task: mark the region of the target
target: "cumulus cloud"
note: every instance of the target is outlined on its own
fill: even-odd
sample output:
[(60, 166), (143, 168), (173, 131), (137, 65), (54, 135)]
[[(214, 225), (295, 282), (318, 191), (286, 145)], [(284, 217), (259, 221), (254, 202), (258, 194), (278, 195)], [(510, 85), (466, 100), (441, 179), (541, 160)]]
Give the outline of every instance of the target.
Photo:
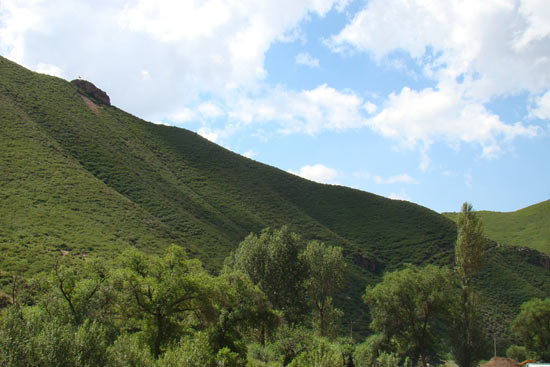
[(170, 113), (177, 113), (177, 107), (198, 101), (205, 95), (218, 96), (230, 95), (236, 91), (253, 90), (264, 80), (266, 73), (264, 66), (265, 54), (272, 43), (291, 39), (300, 23), (312, 15), (323, 17), (332, 9), (343, 10), (348, 0), (294, 0), (272, 1), (245, 0), (236, 2), (216, 0), (197, 1), (157, 0), (99, 0), (92, 2), (81, 0), (60, 0), (55, 2), (36, 0), (4, 0), (0, 14), (0, 46), (2, 54), (35, 70), (40, 63), (57, 65), (69, 79), (80, 75), (108, 91), (114, 104), (146, 118), (158, 120)]
[(301, 52), (303, 53), (299, 53), (296, 57), (296, 62), (297, 64), (306, 66), (312, 68), (320, 68), (320, 63), (318, 59), (313, 57), (306, 52)]
[(384, 108), (375, 116), (369, 119), (367, 124), (384, 136), (395, 139), (405, 146), (414, 149), (427, 150), (434, 141), (442, 139), (452, 144), (463, 142), (480, 144), (485, 157), (490, 158), (498, 155), (501, 150), (501, 144), (520, 136), (533, 137), (539, 132), (536, 126), (526, 126), (520, 122), (513, 124), (507, 124), (501, 121), (498, 116), (485, 109), (482, 104), (465, 101), (456, 89), (436, 90), (429, 87), (417, 92), (406, 87), (398, 94), (391, 94)]
[(256, 152), (252, 150), (249, 150), (242, 154), (243, 156), (251, 159), (256, 156), (257, 156), (257, 152)]
[[(362, 114), (362, 107), (364, 103), (361, 97), (352, 92), (341, 92), (325, 84), (312, 89), (299, 91), (294, 91), (283, 88), (265, 88), (260, 95), (237, 94), (229, 99), (219, 99), (208, 108), (221, 113), (215, 117), (226, 121), (224, 127), (224, 135), (228, 136), (248, 127), (255, 127), (267, 124), (274, 125), (276, 130), (282, 134), (300, 133), (312, 135), (325, 131), (343, 131), (365, 126), (366, 121)], [(173, 121), (186, 121), (191, 117), (197, 120), (204, 121), (208, 120), (204, 107), (200, 104), (192, 108), (187, 107), (172, 116)]]
[(54, 65), (42, 63), (39, 63), (36, 67), (35, 71), (41, 73), (50, 75), (58, 77), (62, 77), (62, 72), (60, 68)]
[[(150, 120), (177, 123), (199, 122), (201, 135), (217, 143), (249, 126), (275, 125), (280, 133), (316, 134), (325, 131), (342, 131), (368, 127), (403, 146), (420, 151), (424, 168), (430, 162), (427, 152), (434, 141), (442, 139), (455, 146), (460, 142), (480, 144), (485, 157), (498, 156), (502, 144), (519, 136), (535, 136), (538, 129), (521, 123), (507, 124), (484, 107), (484, 103), (496, 95), (506, 95), (526, 90), (539, 95), (550, 88), (550, 73), (548, 7), (544, 0), (503, 1), (451, 0), (444, 4), (437, 0), (370, 0), (330, 42), (334, 50), (352, 49), (369, 52), (378, 60), (388, 59), (399, 65), (392, 52), (403, 49), (422, 67), (426, 75), (437, 81), (436, 87), (416, 91), (409, 88), (390, 94), (384, 102), (376, 105), (353, 91), (336, 89), (326, 84), (311, 89), (294, 90), (266, 85), (264, 64), (266, 52), (273, 43), (294, 39), (302, 22), (312, 15), (324, 17), (330, 10), (343, 11), (349, 0), (220, 1), (134, 0), (60, 0), (55, 2), (40, 0), (3, 0), (0, 15), (0, 52), (32, 69), (72, 79), (80, 75), (107, 91), (115, 105)], [(535, 100), (530, 115), (545, 119), (548, 103), (546, 95)], [(314, 68), (320, 62), (306, 53), (296, 56), (296, 61)]]
[(375, 59), (392, 58), (392, 51), (404, 50), (424, 68), (426, 75), (433, 77), (441, 83), (454, 84), (459, 76), (463, 81), (466, 95), (487, 102), (493, 95), (506, 95), (526, 90), (536, 93), (548, 88), (550, 84), (550, 58), (547, 51), (550, 46), (550, 27), (547, 20), (550, 15), (548, 3), (543, 0), (515, 0), (499, 1), (453, 0), (443, 2), (436, 0), (398, 0), (390, 2), (383, 0), (372, 0), (358, 13), (343, 30), (331, 38), (330, 45), (336, 52), (351, 48), (371, 53)]
[[(548, 3), (542, 0), (516, 0), (500, 1), (452, 0), (443, 3), (437, 0), (399, 0), (393, 1), (371, 0), (361, 9), (340, 32), (330, 39), (329, 44), (336, 53), (350, 49), (367, 52), (378, 62), (402, 64), (403, 54), (415, 60), (427, 77), (436, 81), (436, 87), (417, 90), (405, 87), (399, 92), (391, 93), (376, 115), (369, 118), (367, 124), (381, 135), (398, 140), (402, 146), (420, 150), (422, 155), (421, 168), (427, 168), (429, 161), (428, 149), (436, 140), (443, 140), (454, 146), (461, 142), (479, 144), (486, 158), (496, 157), (502, 151), (502, 144), (520, 136), (532, 137), (538, 134), (538, 128), (520, 123), (505, 124), (499, 116), (486, 109), (484, 104), (497, 96), (508, 96), (524, 91), (535, 94), (550, 88), (550, 58), (547, 53), (550, 46), (550, 27), (547, 21), (550, 10)], [(546, 101), (541, 96), (530, 113), (534, 116), (545, 116)]]
[(391, 194), (387, 197), (393, 200), (411, 201), (411, 200), (408, 194), (406, 194), (404, 190), (402, 190), (398, 193), (394, 193), (396, 192), (390, 193)]
[(197, 132), (199, 135), (208, 140), (215, 143), (217, 142), (219, 138), (219, 134), (216, 132), (211, 130), (207, 127), (201, 127)]
[(396, 142), (398, 147), (419, 151), (421, 156), (420, 168), (427, 169), (430, 163), (429, 149), (435, 141), (444, 141), (454, 148), (458, 147), (462, 144), (475, 144), (479, 146), (485, 158), (494, 158), (501, 154), (505, 145), (519, 137), (533, 137), (539, 134), (540, 128), (520, 122), (509, 124), (502, 121), (499, 116), (486, 109), (483, 104), (465, 100), (460, 90), (449, 88), (443, 90), (428, 88), (418, 91), (405, 87), (398, 94), (392, 93), (379, 108), (350, 91), (339, 91), (325, 84), (309, 90), (293, 91), (282, 88), (266, 89), (261, 96), (253, 96), (239, 95), (230, 101), (220, 100), (215, 104), (205, 106), (201, 104), (191, 109), (186, 108), (179, 115), (182, 122), (190, 116), (199, 121), (212, 121), (206, 112), (212, 110), (212, 115), (227, 123), (222, 127), (208, 132), (216, 132), (217, 138), (229, 138), (234, 134), (248, 128), (256, 129), (268, 123), (280, 133), (285, 134), (301, 133), (313, 135), (327, 131), (345, 131), (367, 127)]
[(530, 111), (530, 116), (541, 119), (550, 119), (550, 91), (548, 91), (543, 95), (535, 98), (534, 105)]
[(321, 164), (316, 164), (314, 165), (308, 165), (304, 166), (298, 171), (294, 171), (290, 170), (289, 172), (293, 174), (297, 175), (303, 178), (321, 183), (336, 184), (335, 180), (340, 174), (337, 170), (325, 166)]

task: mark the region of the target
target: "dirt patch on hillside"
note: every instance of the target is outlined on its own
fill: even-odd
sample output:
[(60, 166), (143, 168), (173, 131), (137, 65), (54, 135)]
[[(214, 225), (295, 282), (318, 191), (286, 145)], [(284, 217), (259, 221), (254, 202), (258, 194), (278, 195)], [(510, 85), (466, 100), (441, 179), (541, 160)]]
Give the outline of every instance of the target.
[(99, 113), (99, 107), (92, 101), (88, 98), (84, 96), (81, 96), (84, 101), (94, 114), (98, 115)]
[(493, 357), (489, 362), (480, 366), (481, 367), (519, 367), (520, 363), (514, 360), (509, 358), (497, 357)]

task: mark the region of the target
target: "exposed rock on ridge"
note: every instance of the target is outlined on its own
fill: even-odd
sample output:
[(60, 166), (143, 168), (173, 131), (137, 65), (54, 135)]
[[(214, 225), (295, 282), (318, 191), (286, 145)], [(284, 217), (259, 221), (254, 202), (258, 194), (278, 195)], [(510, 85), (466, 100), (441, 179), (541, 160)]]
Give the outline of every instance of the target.
[(92, 83), (88, 81), (81, 79), (76, 79), (70, 82), (79, 89), (80, 93), (81, 92), (98, 104), (106, 105), (111, 106), (110, 99), (106, 92), (98, 88)]

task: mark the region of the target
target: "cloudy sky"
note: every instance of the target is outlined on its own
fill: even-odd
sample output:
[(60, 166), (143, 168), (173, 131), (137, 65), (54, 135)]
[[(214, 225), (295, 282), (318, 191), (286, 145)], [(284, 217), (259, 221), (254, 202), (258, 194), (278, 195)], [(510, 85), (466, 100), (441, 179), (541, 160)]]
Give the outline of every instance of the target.
[(471, 201), (476, 209), (512, 211), (550, 198), (550, 2), (546, 0), (226, 0), (0, 0), (0, 54), (33, 70), (71, 80), (80, 76), (108, 92), (113, 104), (146, 120), (187, 128), (235, 152), (318, 182), (345, 185), (393, 198), (409, 200), (439, 211), (457, 211), (464, 200)]

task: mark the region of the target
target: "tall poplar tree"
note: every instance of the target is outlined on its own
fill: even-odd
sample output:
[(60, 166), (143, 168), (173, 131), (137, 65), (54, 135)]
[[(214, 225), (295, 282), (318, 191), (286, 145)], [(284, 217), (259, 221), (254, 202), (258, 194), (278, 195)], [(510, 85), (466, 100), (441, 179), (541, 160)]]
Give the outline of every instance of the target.
[(461, 367), (473, 367), (482, 359), (486, 351), (487, 339), (481, 325), (480, 315), (478, 311), (479, 306), (477, 296), (471, 284), (475, 274), (482, 268), (484, 257), (484, 245), (482, 224), (470, 203), (464, 202), (457, 221), (458, 233), (455, 251), (456, 265), (455, 269), (459, 287), (459, 298), (452, 317), (451, 340), (452, 353), (456, 363)]

